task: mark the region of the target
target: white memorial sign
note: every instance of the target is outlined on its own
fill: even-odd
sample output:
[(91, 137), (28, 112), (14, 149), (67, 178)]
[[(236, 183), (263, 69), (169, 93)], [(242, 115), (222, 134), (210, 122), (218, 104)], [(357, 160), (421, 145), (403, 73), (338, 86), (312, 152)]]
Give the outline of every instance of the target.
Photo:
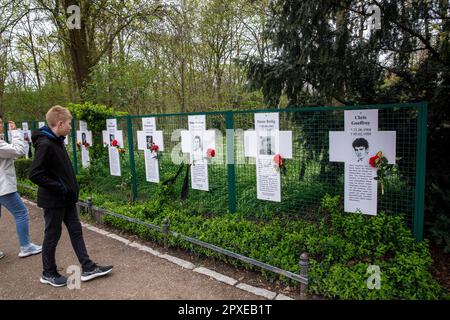
[(208, 149), (215, 150), (215, 130), (206, 130), (206, 115), (197, 115), (195, 116), (188, 116), (188, 125), (189, 131), (181, 131), (182, 149), (182, 153), (190, 153), (191, 173), (192, 190), (193, 189), (205, 191), (209, 191), (208, 170)]
[(244, 145), (246, 157), (256, 157), (257, 189), (257, 198), (261, 200), (281, 202), (281, 182), (280, 171), (275, 167), (274, 156), (279, 155), (284, 159), (292, 159), (292, 131), (279, 131), (279, 113), (255, 113), (255, 131), (244, 131)]
[(395, 164), (396, 154), (396, 131), (378, 131), (378, 110), (349, 110), (345, 112), (345, 132), (329, 132), (329, 149), (330, 161), (335, 162), (345, 162), (345, 191), (344, 212), (361, 212), (368, 215), (377, 215), (377, 190), (376, 169), (369, 165), (370, 158), (376, 155), (378, 151), (382, 152), (383, 156), (387, 158), (389, 164)]
[[(146, 176), (146, 180), (149, 182), (160, 183), (159, 170), (159, 164), (157, 156), (158, 152), (164, 151), (163, 136), (163, 131), (156, 131), (156, 123), (155, 118), (142, 118), (143, 131), (137, 131), (138, 147), (139, 150), (144, 150), (145, 164)], [(158, 151), (152, 151), (153, 146), (158, 146)]]
[(110, 170), (110, 174), (114, 176), (121, 176), (121, 170), (119, 153), (119, 149), (124, 147), (122, 130), (117, 130), (117, 119), (106, 119), (107, 130), (102, 131), (103, 137), (103, 143), (108, 146), (109, 160)]
[(41, 128), (45, 126), (45, 122), (39, 122), (38, 125), (39, 128)]
[[(93, 144), (92, 133), (92, 131), (89, 131), (87, 127), (87, 123), (84, 121), (79, 121), (79, 131), (77, 131), (77, 145), (80, 147), (81, 151), (82, 167), (85, 168), (89, 167), (90, 162), (89, 149)], [(67, 136), (64, 143), (68, 144), (68, 137)]]
[(29, 153), (31, 144), (31, 132), (29, 129), (28, 123), (27, 122), (23, 122), (22, 125), (22, 132), (25, 144), (25, 156), (28, 160), (29, 157)]

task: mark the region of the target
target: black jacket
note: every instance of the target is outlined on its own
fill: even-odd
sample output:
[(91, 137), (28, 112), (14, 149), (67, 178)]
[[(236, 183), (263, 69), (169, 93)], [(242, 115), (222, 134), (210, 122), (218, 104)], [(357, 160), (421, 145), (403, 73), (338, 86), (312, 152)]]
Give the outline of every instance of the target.
[(30, 167), (29, 176), (30, 180), (39, 186), (37, 198), (38, 206), (42, 208), (49, 208), (64, 207), (76, 203), (78, 199), (79, 189), (69, 156), (64, 145), (64, 137), (58, 137), (46, 126), (33, 132), (32, 136), (32, 140), (35, 150), (35, 156)]

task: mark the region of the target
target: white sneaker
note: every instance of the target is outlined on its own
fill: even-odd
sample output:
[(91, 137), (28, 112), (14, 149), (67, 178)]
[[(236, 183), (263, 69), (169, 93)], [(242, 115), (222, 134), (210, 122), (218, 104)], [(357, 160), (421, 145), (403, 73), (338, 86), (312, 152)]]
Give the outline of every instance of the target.
[(0, 259), (4, 257), (5, 255), (1, 250), (0, 253)]
[(18, 256), (22, 258), (25, 257), (41, 253), (43, 247), (38, 245), (31, 243), (26, 247), (20, 247), (20, 251), (18, 255)]

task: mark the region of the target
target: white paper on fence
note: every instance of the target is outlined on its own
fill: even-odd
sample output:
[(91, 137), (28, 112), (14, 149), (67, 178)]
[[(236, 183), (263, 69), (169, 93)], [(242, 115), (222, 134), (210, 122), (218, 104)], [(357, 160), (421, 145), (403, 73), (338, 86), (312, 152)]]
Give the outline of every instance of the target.
[[(279, 153), (283, 158), (290, 159), (293, 157), (292, 146), (292, 131), (273, 131), (271, 134), (275, 142), (275, 147), (274, 149), (275, 153)], [(256, 157), (258, 147), (256, 135), (256, 131), (249, 131), (244, 131), (244, 153), (245, 157)], [(267, 135), (267, 131), (266, 133), (261, 132), (261, 136)]]
[(145, 164), (146, 176), (146, 180), (149, 182), (159, 183), (160, 182), (159, 173), (159, 166), (158, 159), (154, 158), (154, 156), (150, 150), (144, 150)]
[(354, 151), (347, 133), (342, 131), (337, 132), (329, 131), (329, 162), (343, 162), (347, 160), (351, 155), (353, 158)]
[(116, 131), (117, 131), (117, 119), (107, 119), (106, 122), (106, 127), (108, 132), (113, 133)]
[(86, 131), (88, 130), (87, 123), (88, 122), (84, 121), (80, 120), (79, 123), (80, 132), (81, 131)]
[[(375, 131), (370, 135), (360, 137), (363, 138), (368, 142), (369, 148), (369, 152), (366, 158), (366, 165), (369, 165), (369, 159), (377, 154), (378, 151), (382, 151), (383, 155), (387, 158), (389, 164), (395, 164), (396, 156), (396, 131)], [(330, 161), (335, 162), (340, 162), (357, 163), (357, 158), (352, 143), (359, 137), (350, 135), (346, 132), (329, 132), (329, 142), (330, 140), (329, 153)]]
[(121, 176), (121, 172), (120, 159), (118, 149), (119, 148), (108, 146), (109, 160), (110, 170), (110, 174), (114, 176)]
[(163, 135), (163, 131), (154, 131), (152, 135), (143, 131), (137, 131), (138, 146), (138, 150), (147, 150), (147, 139), (146, 137), (150, 135), (153, 137), (153, 142), (159, 147), (159, 151), (164, 151)]
[(369, 109), (365, 110), (344, 110), (344, 128), (346, 132), (350, 132), (352, 127), (358, 126), (362, 126), (369, 127), (376, 131), (378, 130), (378, 109)]
[[(25, 130), (22, 128), (23, 129), (18, 129), (18, 131), (21, 137), (24, 141), (24, 145), (25, 157), (27, 159), (29, 158), (28, 154), (29, 154), (31, 138), (31, 131), (29, 130)], [(11, 139), (10, 133), (11, 135), (10, 131), (8, 131), (9, 141), (13, 141)], [(26, 125), (25, 127), (27, 127)]]
[[(123, 134), (122, 130), (116, 130), (115, 132), (105, 131), (106, 130), (102, 131), (103, 141), (104, 146), (105, 144), (110, 145), (110, 144), (114, 139), (118, 141), (118, 144), (120, 148), (124, 148), (123, 135)], [(113, 137), (110, 136), (112, 135)]]
[(208, 166), (206, 162), (204, 162), (204, 163), (192, 165), (191, 168), (191, 185), (192, 189), (194, 189), (204, 191), (209, 191), (208, 167)]
[(273, 155), (259, 155), (258, 153), (256, 160), (257, 184), (257, 199), (276, 202), (281, 202), (281, 184), (280, 173), (274, 169)]
[(22, 125), (22, 130), (24, 131), (28, 131), (29, 129), (28, 123), (27, 122), (23, 122)]
[(389, 164), (396, 164), (396, 131), (382, 131), (378, 132), (373, 136), (372, 141), (373, 148), (372, 149), (373, 157), (378, 151), (382, 151), (383, 156), (387, 158)]
[(21, 130), (21, 133), (23, 138), (26, 143), (32, 142), (31, 141), (31, 131), (27, 129), (28, 130)]
[(183, 131), (181, 131), (181, 144), (182, 152), (185, 153), (190, 153), (191, 149), (191, 136), (189, 131), (185, 130)]
[(292, 131), (279, 131), (279, 139), (278, 137), (279, 145), (279, 153), (282, 157), (283, 158), (288, 159), (292, 159), (293, 157), (293, 152), (292, 147), (293, 143), (292, 138)]
[[(86, 135), (86, 142), (91, 146), (93, 145), (92, 132), (90, 131), (77, 131), (77, 143), (83, 143), (82, 134), (85, 133)], [(68, 145), (68, 137), (66, 137), (65, 141), (66, 141)]]
[(255, 113), (255, 131), (268, 131), (279, 130), (279, 113), (274, 112), (276, 113)]
[(188, 125), (189, 131), (205, 131), (206, 129), (206, 116), (204, 115), (197, 115), (193, 116), (188, 116)]
[(81, 151), (82, 167), (85, 168), (89, 167), (90, 162), (90, 158), (88, 149), (83, 146), (81, 146)]
[(344, 211), (352, 213), (361, 212), (368, 215), (377, 215), (377, 182), (374, 178), (376, 175), (376, 170), (370, 166), (346, 162), (345, 165), (345, 182)]
[(39, 122), (38, 124), (39, 128), (43, 128), (41, 127), (45, 126), (45, 122)]
[(244, 134), (244, 153), (245, 157), (256, 157), (257, 152), (256, 135), (256, 131), (245, 131)]
[(142, 118), (143, 131), (151, 134), (155, 131), (156, 131), (156, 122), (154, 117), (150, 117), (152, 118)]
[[(27, 130), (26, 131), (22, 131), (23, 136), (24, 140), (25, 152), (25, 158), (28, 159), (29, 157), (29, 153), (31, 142), (30, 144), (31, 138), (31, 131)], [(27, 136), (29, 140), (27, 142), (26, 138)]]
[(215, 150), (215, 133), (212, 129), (207, 131), (191, 131), (191, 137), (190, 135), (191, 141), (191, 147), (194, 147), (194, 141), (196, 137), (200, 137), (201, 141), (202, 152), (202, 156), (205, 157), (207, 156), (207, 149), (211, 149)]

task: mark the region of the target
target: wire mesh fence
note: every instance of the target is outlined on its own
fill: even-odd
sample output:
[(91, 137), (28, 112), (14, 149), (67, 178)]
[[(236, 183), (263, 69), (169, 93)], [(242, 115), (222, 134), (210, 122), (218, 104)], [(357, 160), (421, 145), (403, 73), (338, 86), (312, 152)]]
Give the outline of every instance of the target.
[[(346, 110), (378, 109), (378, 131), (396, 131), (396, 171), (386, 181), (382, 195), (377, 198), (377, 210), (392, 214), (402, 214), (418, 239), (422, 238), (423, 221), (426, 132), (426, 103), (331, 107), (297, 108), (269, 110), (232, 111), (203, 113), (206, 117), (206, 129), (215, 131), (216, 155), (208, 166), (209, 192), (190, 189), (188, 197), (183, 201), (180, 196), (185, 177), (189, 175), (189, 158), (181, 152), (181, 132), (188, 129), (188, 114), (150, 115), (117, 117), (117, 130), (122, 130), (125, 153), (120, 156), (122, 175), (118, 177), (110, 175), (108, 153), (99, 134), (93, 137), (93, 143), (98, 146), (95, 158), (91, 159), (89, 170), (83, 169), (79, 150), (74, 143), (76, 139), (69, 137), (68, 148), (82, 188), (90, 188), (86, 192), (102, 193), (113, 202), (141, 202), (154, 199), (162, 192), (168, 192), (163, 183), (180, 172), (169, 195), (172, 202), (189, 208), (194, 213), (205, 215), (215, 215), (236, 211), (250, 218), (270, 219), (275, 216), (290, 219), (315, 219), (322, 199), (325, 194), (344, 196), (344, 163), (329, 161), (329, 131), (344, 131), (344, 114)], [(244, 132), (255, 128), (254, 113), (273, 113), (279, 113), (280, 130), (292, 131), (292, 159), (286, 159), (287, 173), (281, 176), (281, 202), (262, 201), (257, 198), (256, 169), (255, 158), (245, 156)], [(156, 129), (163, 131), (164, 147), (159, 163), (160, 183), (151, 183), (146, 180), (144, 151), (138, 149), (137, 131), (142, 129), (142, 119), (146, 117), (156, 117)], [(74, 120), (71, 134), (76, 137), (79, 121)], [(31, 129), (37, 128), (36, 121), (30, 121), (29, 125)]]

